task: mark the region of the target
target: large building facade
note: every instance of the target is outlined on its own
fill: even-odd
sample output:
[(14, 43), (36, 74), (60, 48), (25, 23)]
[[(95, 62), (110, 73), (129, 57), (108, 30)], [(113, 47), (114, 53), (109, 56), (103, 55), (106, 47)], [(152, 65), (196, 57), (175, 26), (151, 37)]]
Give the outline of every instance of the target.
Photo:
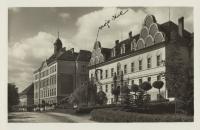
[(57, 103), (63, 99), (71, 94), (75, 88), (80, 87), (84, 84), (84, 82), (88, 80), (89, 75), (87, 74), (89, 73), (87, 68), (91, 56), (91, 52), (84, 50), (80, 50), (80, 52), (76, 53), (73, 48), (69, 50), (66, 50), (63, 46), (62, 48), (62, 43), (60, 39), (59, 38), (55, 41), (54, 46), (54, 53), (48, 59), (43, 62), (39, 69), (35, 71), (33, 75), (34, 77), (34, 104), (39, 104), (46, 103), (50, 104)]
[[(182, 88), (186, 87), (189, 79), (188, 76), (188, 68), (194, 68), (190, 65), (191, 59), (191, 47), (193, 44), (193, 35), (184, 29), (184, 19), (183, 17), (178, 20), (178, 25), (170, 21), (162, 24), (158, 24), (155, 17), (152, 15), (147, 15), (140, 33), (132, 37), (132, 32), (129, 31), (128, 38), (122, 41), (116, 40), (113, 48), (103, 48), (98, 40), (95, 42), (90, 61), (89, 68), (89, 74), (90, 78), (95, 77), (95, 70), (99, 69), (102, 70), (97, 73), (99, 82), (97, 84), (97, 91), (102, 90), (106, 93), (108, 100), (108, 104), (114, 103), (114, 95), (112, 95), (112, 90), (114, 86), (113, 78), (116, 73), (117, 77), (117, 86), (122, 87), (121, 79), (123, 78), (123, 84), (129, 85), (129, 87), (133, 84), (137, 84), (139, 85), (145, 81), (147, 81), (152, 84), (154, 81), (161, 80), (164, 82), (164, 85), (160, 91), (162, 96), (167, 99), (173, 100), (175, 89), (171, 86), (174, 86), (173, 80), (175, 79), (181, 81), (181, 85)], [(153, 88), (147, 92), (151, 95), (151, 100), (157, 100), (158, 96), (158, 89)], [(180, 76), (181, 72), (185, 79), (182, 81), (180, 80), (184, 79)]]

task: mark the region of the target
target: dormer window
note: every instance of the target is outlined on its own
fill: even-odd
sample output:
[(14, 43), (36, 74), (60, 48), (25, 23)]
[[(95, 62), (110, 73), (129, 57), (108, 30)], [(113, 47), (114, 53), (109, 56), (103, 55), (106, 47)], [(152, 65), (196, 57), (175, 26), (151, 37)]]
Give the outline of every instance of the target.
[(124, 54), (125, 52), (125, 44), (122, 44), (121, 49), (121, 54)]
[(112, 49), (111, 57), (115, 57), (115, 48)]
[(135, 38), (131, 43), (131, 51), (134, 51), (135, 49), (135, 45), (136, 43)]

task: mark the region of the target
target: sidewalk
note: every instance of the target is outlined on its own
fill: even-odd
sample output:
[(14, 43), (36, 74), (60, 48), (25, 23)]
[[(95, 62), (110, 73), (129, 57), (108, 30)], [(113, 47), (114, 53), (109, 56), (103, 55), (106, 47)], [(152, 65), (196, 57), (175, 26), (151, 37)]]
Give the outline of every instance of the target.
[(67, 114), (63, 113), (51, 112), (46, 112), (46, 114), (51, 115), (62, 117), (61, 116), (68, 118), (73, 121), (77, 123), (95, 123), (95, 121), (91, 121), (90, 119), (90, 115), (78, 116)]

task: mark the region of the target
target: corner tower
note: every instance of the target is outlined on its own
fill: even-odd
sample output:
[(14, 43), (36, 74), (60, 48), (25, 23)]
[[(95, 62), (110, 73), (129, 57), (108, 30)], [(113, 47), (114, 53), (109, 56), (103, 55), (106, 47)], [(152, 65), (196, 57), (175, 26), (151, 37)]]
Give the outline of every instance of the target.
[(62, 42), (59, 37), (59, 31), (58, 33), (58, 37), (54, 44), (54, 54), (57, 54), (59, 51), (60, 50), (62, 49)]

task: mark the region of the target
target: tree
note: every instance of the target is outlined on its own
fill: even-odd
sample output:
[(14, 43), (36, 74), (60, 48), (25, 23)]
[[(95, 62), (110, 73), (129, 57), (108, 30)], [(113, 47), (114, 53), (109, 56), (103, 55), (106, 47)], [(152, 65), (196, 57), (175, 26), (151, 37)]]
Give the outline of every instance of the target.
[(141, 88), (146, 92), (152, 88), (151, 84), (148, 82), (144, 82), (140, 85), (140, 89)]
[(117, 76), (115, 71), (113, 79), (114, 83), (114, 88), (112, 88), (112, 93), (114, 96), (115, 102), (117, 105), (118, 99), (118, 97), (120, 93), (120, 86), (117, 86)]
[(97, 95), (97, 103), (100, 105), (106, 104), (107, 102), (107, 98), (105, 92), (103, 92), (102, 90), (98, 92)]
[(8, 111), (12, 111), (12, 107), (15, 105), (18, 105), (19, 103), (19, 102), (18, 87), (17, 89), (15, 84), (8, 83)]
[(160, 90), (163, 86), (164, 85), (163, 81), (155, 81), (152, 85), (153, 87), (159, 90), (159, 96), (160, 94)]
[(187, 91), (188, 79), (188, 63), (186, 59), (186, 54), (184, 50), (183, 49), (182, 45), (187, 43), (188, 42), (183, 39), (179, 38), (174, 40), (172, 39), (169, 43), (167, 47), (167, 50), (170, 50), (170, 52), (168, 52), (166, 63), (165, 62), (166, 70), (165, 77), (168, 82), (166, 82), (166, 84), (168, 91), (168, 97), (174, 97), (175, 99), (175, 114), (177, 110), (178, 107), (183, 103), (176, 102), (179, 101), (184, 101)]
[(87, 88), (84, 84), (84, 86), (76, 88), (71, 95), (69, 99), (69, 102), (73, 104), (78, 104), (79, 105), (86, 104), (87, 101), (85, 100), (87, 99), (86, 95), (87, 91)]
[(114, 87), (112, 90), (112, 94), (114, 95), (115, 102), (117, 105), (119, 95), (120, 93), (120, 86), (116, 86), (118, 87)]
[(130, 102), (130, 97), (129, 93), (130, 95), (130, 90), (127, 85), (125, 85), (121, 88), (122, 102), (124, 104), (129, 105), (131, 101)]

